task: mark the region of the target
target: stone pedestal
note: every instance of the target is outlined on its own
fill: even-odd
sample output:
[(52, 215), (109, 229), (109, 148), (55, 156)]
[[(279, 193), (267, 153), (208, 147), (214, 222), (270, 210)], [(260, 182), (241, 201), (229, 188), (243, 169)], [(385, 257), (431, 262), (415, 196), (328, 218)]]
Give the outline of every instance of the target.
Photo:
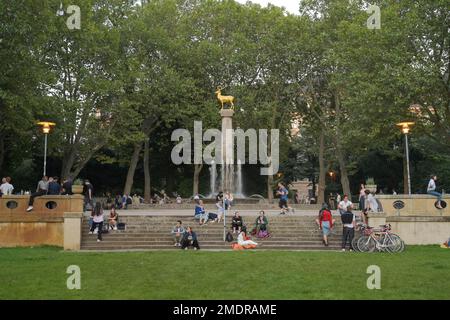
[(228, 191), (234, 192), (233, 188), (234, 184), (234, 154), (233, 133), (232, 118), (235, 112), (231, 109), (223, 109), (219, 112), (222, 118), (222, 145), (221, 149), (222, 153), (222, 171), (221, 175), (222, 179), (221, 187), (223, 192)]
[(69, 212), (64, 214), (64, 250), (80, 250), (81, 240), (81, 229), (83, 212)]

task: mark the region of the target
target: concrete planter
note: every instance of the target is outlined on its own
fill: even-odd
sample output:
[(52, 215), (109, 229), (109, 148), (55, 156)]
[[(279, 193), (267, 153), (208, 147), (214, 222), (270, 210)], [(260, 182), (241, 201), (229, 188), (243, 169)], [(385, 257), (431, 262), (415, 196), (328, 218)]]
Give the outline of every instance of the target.
[(73, 185), (72, 188), (72, 192), (75, 194), (82, 194), (83, 190), (83, 185)]

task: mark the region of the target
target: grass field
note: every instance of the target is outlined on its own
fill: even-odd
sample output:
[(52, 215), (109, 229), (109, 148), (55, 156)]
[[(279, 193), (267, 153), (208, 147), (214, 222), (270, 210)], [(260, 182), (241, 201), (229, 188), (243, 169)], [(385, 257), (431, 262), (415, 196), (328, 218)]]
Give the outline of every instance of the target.
[[(58, 247), (0, 249), (0, 299), (322, 299), (450, 299), (450, 251), (434, 246), (410, 246), (404, 253), (395, 255), (378, 253), (368, 254), (341, 252), (294, 252), (280, 251), (198, 252), (181, 250), (149, 252), (86, 253), (64, 252)], [(66, 270), (69, 265), (78, 265), (81, 270), (81, 290), (68, 290), (66, 286), (67, 275)], [(367, 290), (366, 281), (369, 276), (366, 272), (368, 265), (378, 265), (381, 269), (381, 290)]]

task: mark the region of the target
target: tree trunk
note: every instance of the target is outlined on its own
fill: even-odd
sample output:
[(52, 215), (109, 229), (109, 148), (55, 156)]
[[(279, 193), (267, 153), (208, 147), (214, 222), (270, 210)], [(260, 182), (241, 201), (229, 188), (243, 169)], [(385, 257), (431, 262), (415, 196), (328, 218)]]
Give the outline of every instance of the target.
[(273, 200), (273, 177), (272, 175), (268, 175), (267, 178), (267, 198), (270, 204)]
[(3, 155), (5, 155), (4, 148), (5, 150), (4, 143), (4, 137), (3, 133), (0, 133), (0, 173), (2, 170), (3, 164), (5, 156)]
[(61, 175), (61, 181), (67, 179), (70, 175), (72, 179), (73, 179), (77, 178), (75, 176), (71, 176), (71, 170), (73, 166), (73, 164), (75, 160), (75, 155), (76, 153), (75, 146), (72, 146), (69, 151), (69, 152), (64, 155), (62, 163)]
[(146, 203), (150, 203), (151, 197), (151, 182), (149, 162), (149, 140), (148, 138), (145, 140), (144, 149), (144, 198)]
[(134, 145), (134, 149), (127, 175), (127, 177), (123, 193), (125, 194), (123, 195), (130, 195), (133, 184), (134, 176), (137, 165), (137, 164), (139, 160), (140, 153), (142, 149), (142, 143), (138, 143)]
[(319, 171), (318, 192), (318, 199), (317, 204), (321, 204), (325, 202), (325, 198), (326, 178), (324, 154), (325, 145), (324, 140), (324, 131), (322, 130), (320, 134), (319, 149)]
[(342, 139), (340, 123), (340, 119), (341, 115), (339, 94), (335, 93), (334, 97), (336, 116), (336, 133), (335, 137), (336, 145), (336, 151), (340, 169), (341, 183), (344, 194), (348, 194), (349, 200), (351, 200), (351, 196), (350, 185), (347, 172), (346, 165), (345, 157), (342, 144)]
[(194, 168), (193, 185), (193, 194), (194, 196), (198, 194), (199, 192), (199, 176), (203, 166), (203, 164), (194, 164)]

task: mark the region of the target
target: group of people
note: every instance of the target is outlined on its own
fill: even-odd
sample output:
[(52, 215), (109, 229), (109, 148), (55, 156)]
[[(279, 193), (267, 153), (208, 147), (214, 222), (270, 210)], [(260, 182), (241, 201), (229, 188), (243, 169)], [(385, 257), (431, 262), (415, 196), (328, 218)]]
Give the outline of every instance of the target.
[[(338, 211), (341, 217), (343, 228), (342, 242), (341, 247), (342, 251), (345, 251), (348, 243), (349, 251), (352, 251), (351, 243), (354, 237), (354, 232), (356, 225), (356, 215), (353, 213), (352, 204), (345, 195), (344, 198), (339, 205), (339, 209)], [(318, 219), (317, 217), (316, 222), (322, 231), (323, 241), (322, 239), (324, 245), (328, 247), (329, 243), (328, 238), (334, 226), (336, 220), (333, 217), (330, 209), (328, 204), (324, 203), (320, 209)]]
[(174, 239), (174, 245), (175, 247), (179, 247), (184, 250), (186, 250), (190, 247), (194, 247), (194, 250), (199, 250), (200, 248), (198, 241), (197, 235), (189, 225), (186, 229), (182, 225), (182, 221), (178, 220), (176, 225), (172, 229), (171, 233)]
[(56, 176), (53, 177), (43, 176), (41, 180), (37, 184), (36, 192), (33, 192), (30, 196), (29, 205), (26, 211), (29, 212), (33, 210), (33, 206), (35, 198), (40, 196), (47, 195), (72, 195), (72, 179), (68, 178), (64, 180), (62, 186), (59, 182), (59, 178)]
[[(97, 242), (102, 241), (102, 234), (104, 231), (104, 227), (105, 219), (103, 210), (102, 206), (100, 202), (96, 202), (92, 210), (91, 215), (88, 222), (90, 230), (89, 233), (92, 234), (97, 233)], [(107, 230), (117, 230), (118, 220), (118, 214), (116, 211), (115, 205), (111, 207), (110, 213), (107, 219)]]

